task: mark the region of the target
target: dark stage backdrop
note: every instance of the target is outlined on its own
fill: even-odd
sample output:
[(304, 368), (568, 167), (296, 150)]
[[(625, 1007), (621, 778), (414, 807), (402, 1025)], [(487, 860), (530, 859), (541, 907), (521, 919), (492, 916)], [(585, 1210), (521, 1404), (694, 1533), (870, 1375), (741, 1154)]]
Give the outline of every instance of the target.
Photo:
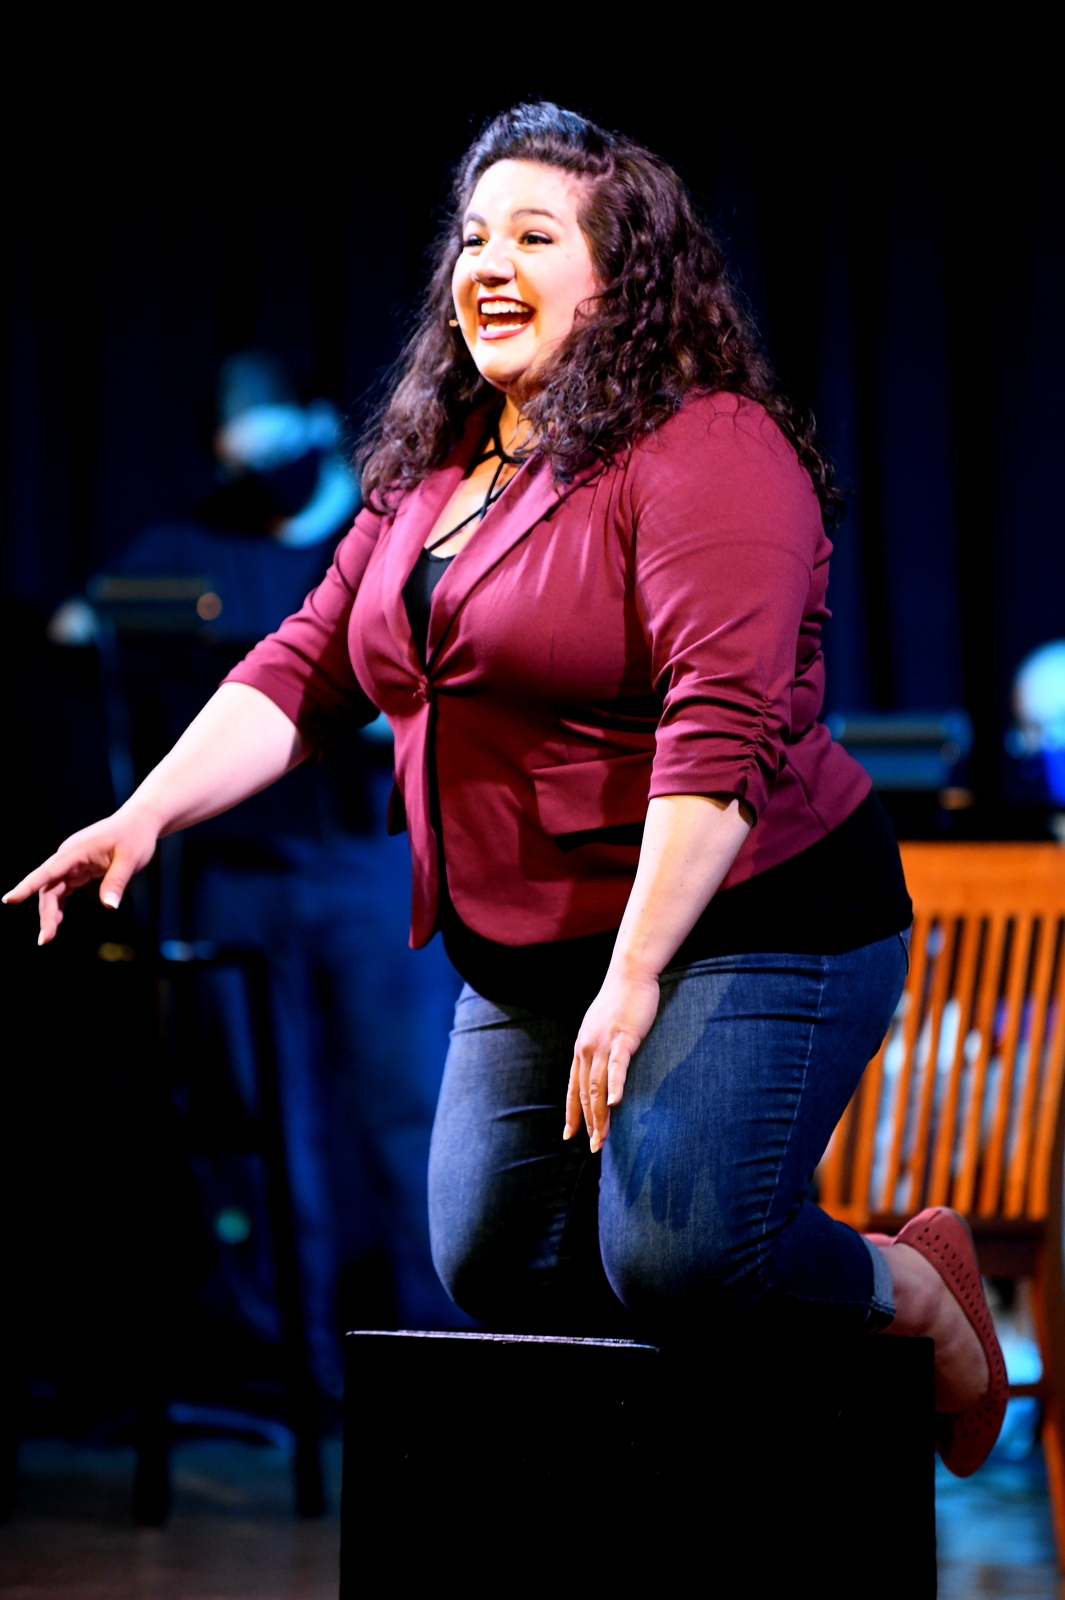
[(675, 161), (718, 222), (783, 377), (814, 405), (849, 497), (833, 567), (828, 655), (830, 709), (967, 707), (978, 731), (971, 782), (987, 798), (1000, 789), (1010, 676), (1027, 650), (1065, 632), (1065, 553), (1060, 505), (1065, 349), (1061, 156), (1037, 83), (1007, 110), (1001, 83), (956, 90), (958, 67), (876, 85), (857, 72), (787, 90), (759, 79), (749, 40), (744, 68), (677, 79), (659, 72), (513, 78), (498, 91), (408, 83), (395, 65), (385, 79), (331, 60), (323, 40), (314, 66), (206, 73), (175, 88), (114, 77), (106, 91), (70, 84), (22, 128), (9, 216), (14, 223), (5, 308), (8, 326), (4, 589), (30, 630), (149, 518), (178, 511), (209, 488), (213, 385), (220, 356), (245, 344), (266, 346), (290, 361), (307, 395), (328, 394), (356, 419), (410, 320), (450, 163), (484, 115), (524, 93), (543, 92), (637, 136)]

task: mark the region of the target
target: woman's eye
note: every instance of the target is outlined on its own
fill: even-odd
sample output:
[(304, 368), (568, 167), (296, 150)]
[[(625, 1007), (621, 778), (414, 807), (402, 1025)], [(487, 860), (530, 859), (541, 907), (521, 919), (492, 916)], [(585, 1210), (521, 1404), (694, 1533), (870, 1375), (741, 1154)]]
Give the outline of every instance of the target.
[(551, 238), (542, 232), (528, 232), (523, 237), (523, 242), (531, 244), (549, 244), (553, 242)]
[(463, 239), (462, 244), (464, 249), (474, 248), (478, 248), (484, 245), (485, 241), (483, 237), (472, 233), (466, 235)]

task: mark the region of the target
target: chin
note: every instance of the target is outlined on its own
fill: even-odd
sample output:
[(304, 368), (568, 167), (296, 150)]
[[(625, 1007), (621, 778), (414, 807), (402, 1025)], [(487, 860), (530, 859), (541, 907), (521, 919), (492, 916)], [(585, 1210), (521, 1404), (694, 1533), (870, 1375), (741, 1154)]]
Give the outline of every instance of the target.
[(516, 353), (508, 359), (507, 355), (502, 351), (480, 349), (475, 356), (475, 360), (482, 377), (492, 385), (502, 390), (507, 390), (519, 384), (535, 363), (527, 358), (516, 358)]
[(518, 368), (502, 368), (493, 363), (482, 365), (478, 362), (478, 368), (483, 378), (491, 385), (504, 392), (508, 391), (518, 385), (526, 372), (524, 365)]

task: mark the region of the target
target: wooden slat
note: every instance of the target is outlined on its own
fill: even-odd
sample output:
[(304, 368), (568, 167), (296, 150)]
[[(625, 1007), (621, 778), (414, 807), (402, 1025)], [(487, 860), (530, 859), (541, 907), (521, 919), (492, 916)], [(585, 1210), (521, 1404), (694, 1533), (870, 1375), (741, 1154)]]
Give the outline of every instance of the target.
[(936, 1133), (927, 1199), (929, 1205), (946, 1205), (950, 1203), (962, 1079), (965, 1066), (965, 1048), (975, 1003), (974, 991), (982, 921), (971, 916), (963, 919), (958, 933), (957, 976), (954, 994), (959, 1006), (959, 1020), (956, 1040)]
[[(821, 1165), (822, 1202), (830, 1212), (861, 1228), (874, 1215), (948, 1202), (964, 1213), (1017, 1226), (1046, 1217), (1055, 1132), (1065, 1085), (1065, 952), (1055, 959), (1058, 919), (1065, 918), (1065, 851), (1054, 844), (942, 844), (922, 841), (902, 844), (901, 853), (915, 912), (906, 1017), (890, 1033), (903, 1054), (892, 1104), (882, 1107), (886, 1040), (868, 1068)], [(1004, 1003), (1001, 1046), (1002, 1074), (984, 1138), (985, 1106), (1000, 997)], [(959, 1007), (957, 1039), (944, 1077), (937, 1072), (946, 1007), (954, 1000)], [(953, 982), (949, 931), (932, 975), (928, 998), (928, 935), (937, 921), (946, 930), (957, 925)], [(929, 1031), (926, 1073), (916, 1094), (916, 1056), (923, 1026)], [(1028, 1033), (1028, 1067), (1023, 1083), (1015, 1077), (1021, 1033)], [(878, 1137), (888, 1140), (885, 1170), (873, 1193)], [(974, 1030), (980, 1041), (973, 1060), (966, 1055)], [(1006, 957), (1005, 939), (1011, 921), (1017, 931)], [(1033, 946), (1033, 918), (1039, 918), (1038, 942)], [(909, 1124), (911, 1155), (905, 1156)], [(1024, 1003), (1031, 972), (1031, 995)]]
[(851, 1224), (859, 1228), (865, 1225), (873, 1208), (871, 1189), (876, 1133), (879, 1120), (884, 1083), (884, 1058), (894, 1027), (894, 1020), (876, 1055), (866, 1071), (867, 1086), (862, 1096), (859, 1109), (859, 1121), (856, 1135), (851, 1190), (853, 1215), (858, 1219)]
[(1004, 1214), (1011, 1219), (1023, 1216), (1036, 1107), (1041, 1103), (1041, 1086), (1047, 1009), (1053, 972), (1057, 929), (1056, 919), (1042, 918), (1039, 927), (1039, 955), (1030, 1000), (1027, 1067), (1019, 1118), (1012, 1153), (1007, 1150), (1008, 1167), (1004, 1207)]
[(970, 1096), (963, 1136), (962, 1163), (955, 1190), (955, 1208), (964, 1214), (972, 1210), (980, 1157), (980, 1144), (987, 1073), (993, 1042), (993, 1030), (1007, 918), (1000, 913), (989, 919), (981, 969), (978, 1002), (974, 1024), (980, 1036), (979, 1050), (972, 1069)]
[(1046, 1218), (1050, 1205), (1049, 1187), (1059, 1104), (1065, 1083), (1065, 954), (1063, 954), (1055, 987), (1056, 1016), (1047, 1072), (1047, 1080), (1036, 1137), (1028, 1195), (1028, 1216), (1035, 1218)]
[(894, 1121), (890, 1150), (883, 1184), (879, 1195), (872, 1197), (872, 1208), (877, 1211), (894, 1212), (908, 1113), (914, 1063), (915, 1044), (919, 1036), (922, 1017), (925, 976), (927, 967), (927, 945), (932, 926), (931, 918), (915, 916), (911, 935), (910, 1007), (905, 1018), (903, 1031), (904, 1049), (902, 1065), (898, 1077), (893, 1111)]
[[(850, 1197), (844, 1194), (844, 1164), (851, 1130), (857, 1110), (856, 1097), (851, 1100), (837, 1125), (818, 1169), (819, 1189), (819, 1205), (833, 1217), (843, 1220), (850, 1208), (847, 1203)], [(859, 1087), (860, 1092), (865, 1093), (864, 1078)]]
[(1023, 1020), (1024, 995), (1031, 954), (1031, 941), (1035, 933), (1035, 919), (1016, 917), (1008, 958), (1008, 972), (1005, 985), (1006, 1017), (1001, 1047), (1001, 1065), (997, 1101), (982, 1171), (977, 1215), (994, 1216), (999, 1209), (1006, 1144), (1011, 1112), (1017, 1051)]
[(917, 1124), (908, 1175), (907, 1211), (916, 1212), (923, 1207), (931, 1124), (938, 1078), (938, 1055), (944, 1011), (954, 952), (954, 929), (952, 923), (941, 921), (937, 924), (941, 938), (940, 950), (936, 956), (929, 1006), (929, 1043), (917, 1115)]

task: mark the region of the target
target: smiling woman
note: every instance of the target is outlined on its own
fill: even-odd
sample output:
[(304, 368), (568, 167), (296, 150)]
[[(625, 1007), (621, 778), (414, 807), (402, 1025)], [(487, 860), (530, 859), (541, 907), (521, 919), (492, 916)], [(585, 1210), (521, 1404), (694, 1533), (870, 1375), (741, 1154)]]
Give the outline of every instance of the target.
[(462, 246), (455, 261), (450, 284), (456, 322), (481, 378), (504, 396), (497, 431), (512, 459), (502, 459), (502, 447), (472, 467), (441, 513), (427, 541), (427, 549), (444, 559), (458, 553), (473, 534), (472, 520), (485, 498), (506, 485), (522, 459), (513, 454), (534, 437), (522, 419), (522, 407), (532, 400), (547, 363), (570, 336), (581, 317), (592, 316), (600, 287), (579, 212), (585, 189), (578, 179), (538, 163), (507, 159), (491, 165), (477, 183), (462, 221)]
[(731, 284), (721, 249), (674, 172), (651, 152), (552, 105), (537, 103), (495, 118), (464, 157), (420, 322), (360, 455), (365, 506), (319, 589), (239, 666), (167, 758), (116, 816), (73, 837), (13, 894), (41, 893), (42, 941), (54, 937), (67, 893), (99, 876), (104, 904), (115, 903), (160, 836), (234, 804), (319, 748), (342, 720), (365, 724), (383, 709), (395, 733), (394, 828), (408, 830), (413, 860), (412, 944), (439, 933), (464, 979), (433, 1137), (429, 1192), (435, 1265), (454, 1300), (479, 1319), (522, 1332), (593, 1334), (640, 1326), (653, 1336), (701, 1338), (725, 1311), (783, 1326), (928, 1334), (935, 1342), (941, 1452), (954, 1471), (971, 1472), (991, 1447), (1005, 1408), (1005, 1377), (964, 1224), (948, 1212), (913, 1219), (898, 1241), (865, 1239), (808, 1201), (809, 1178), (887, 1026), (903, 985), (910, 908), (893, 833), (864, 773), (820, 722), (829, 522), (839, 504), (812, 419), (780, 389)]
[[(758, 335), (732, 285), (723, 251), (673, 170), (650, 151), (556, 107), (520, 105), (488, 125), (455, 170), (452, 215), (438, 239), (433, 273), (417, 327), (397, 366), (395, 385), (357, 453), (365, 496), (412, 487), (441, 463), (460, 436), (470, 409), (489, 398), (494, 380), (483, 360), (485, 343), (459, 293), (480, 253), (496, 266), (495, 250), (509, 237), (504, 280), (483, 287), (532, 312), (524, 324), (532, 333), (516, 340), (515, 363), (537, 380), (526, 387), (522, 410), (559, 480), (567, 481), (590, 460), (608, 460), (675, 413), (693, 386), (739, 392), (761, 403), (795, 449), (831, 523), (842, 506), (812, 418), (781, 389), (762, 352)], [(526, 214), (504, 218), (496, 208), (509, 184), (511, 207)], [(539, 277), (538, 256), (561, 257)], [(575, 306), (584, 304), (592, 315), (574, 320)]]

